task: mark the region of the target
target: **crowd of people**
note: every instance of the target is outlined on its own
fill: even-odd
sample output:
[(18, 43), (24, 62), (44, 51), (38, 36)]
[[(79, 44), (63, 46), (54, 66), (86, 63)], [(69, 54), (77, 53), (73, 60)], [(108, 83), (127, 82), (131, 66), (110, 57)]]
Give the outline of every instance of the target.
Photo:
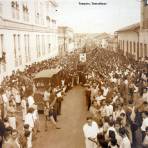
[[(58, 125), (58, 121), (57, 119), (61, 112), (62, 103), (64, 95), (75, 85), (80, 84), (86, 88), (86, 101), (87, 109), (90, 114), (87, 118), (87, 122), (83, 127), (86, 145), (86, 148), (107, 148), (109, 147), (114, 148), (118, 147), (123, 148), (127, 148), (141, 146), (146, 147), (148, 142), (147, 138), (148, 124), (148, 110), (147, 105), (148, 101), (147, 80), (147, 68), (144, 62), (137, 62), (132, 59), (126, 58), (120, 53), (116, 53), (105, 49), (95, 48), (95, 49), (87, 51), (87, 62), (83, 63), (79, 62), (79, 52), (75, 52), (64, 56), (65, 57), (57, 57), (39, 62), (34, 63), (26, 67), (24, 71), (13, 71), (11, 76), (6, 76), (1, 84), (0, 93), (0, 148), (6, 148), (10, 147), (19, 148), (32, 148), (32, 142), (36, 137), (37, 133), (40, 132), (40, 120), (38, 110), (38, 106), (36, 102), (35, 95), (36, 83), (35, 85), (34, 78), (35, 74), (43, 70), (59, 67), (61, 67), (61, 70), (58, 74), (56, 79), (45, 88), (42, 98), (44, 105), (45, 132), (48, 130), (49, 120), (52, 124), (54, 129), (58, 129), (63, 128)], [(21, 112), (21, 119), (23, 122), (23, 128), (19, 129), (17, 116)]]
[(87, 122), (84, 124), (83, 129), (85, 140), (86, 148), (147, 148), (148, 146), (148, 78), (148, 70), (147, 63), (143, 62), (138, 62), (131, 58), (124, 57), (121, 53), (112, 52), (108, 50), (100, 49), (97, 48), (92, 51), (88, 53), (86, 67), (87, 71), (87, 76), (85, 85), (86, 89), (85, 93), (86, 97), (86, 103), (89, 114), (87, 118)]
[[(60, 66), (63, 67), (59, 74), (58, 72), (57, 78), (54, 81), (44, 88), (43, 96), (40, 98), (44, 104), (43, 110), (45, 118), (45, 131), (47, 131), (49, 126), (49, 120), (53, 127), (53, 128), (58, 129), (62, 128), (57, 125), (57, 118), (61, 113), (61, 109), (63, 97), (66, 93), (72, 86), (72, 74), (73, 72), (70, 65), (74, 66), (73, 65), (74, 60), (71, 60), (77, 55), (73, 53), (73, 55), (66, 55), (62, 60), (59, 56), (51, 59), (39, 62), (34, 63), (26, 67), (24, 71), (17, 70), (17, 72), (13, 71), (11, 76), (6, 76), (1, 84), (0, 91), (0, 148), (6, 148), (10, 147), (17, 148), (32, 148), (32, 142), (36, 137), (37, 133), (40, 132), (40, 122), (38, 110), (38, 106), (35, 97), (36, 85), (34, 81), (35, 74), (43, 70), (56, 68)], [(23, 122), (23, 128), (19, 126), (18, 115), (21, 112), (21, 119)]]

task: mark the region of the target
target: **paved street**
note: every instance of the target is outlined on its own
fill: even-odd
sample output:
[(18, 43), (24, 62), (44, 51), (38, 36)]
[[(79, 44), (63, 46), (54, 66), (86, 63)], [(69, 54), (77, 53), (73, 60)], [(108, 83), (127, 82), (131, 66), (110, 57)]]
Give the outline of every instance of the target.
[[(50, 124), (49, 130), (46, 133), (44, 130), (44, 126), (42, 121), (41, 127), (41, 131), (38, 135), (36, 140), (34, 141), (33, 148), (84, 148), (84, 142), (82, 128), (83, 124), (84, 124), (87, 112), (86, 111), (85, 101), (84, 94), (84, 90), (82, 87), (78, 86), (68, 92), (64, 98), (64, 100), (62, 106), (62, 114), (58, 119), (58, 125), (62, 128), (60, 129), (56, 129), (52, 128)], [(41, 119), (43, 119), (43, 116), (41, 116)]]

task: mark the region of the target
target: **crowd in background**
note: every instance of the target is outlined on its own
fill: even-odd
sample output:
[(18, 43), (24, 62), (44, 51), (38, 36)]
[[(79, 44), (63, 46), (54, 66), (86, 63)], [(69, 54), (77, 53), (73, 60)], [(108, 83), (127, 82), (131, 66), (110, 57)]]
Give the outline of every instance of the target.
[[(24, 71), (13, 71), (11, 76), (6, 77), (1, 84), (0, 93), (0, 147), (6, 148), (12, 144), (15, 148), (31, 148), (34, 137), (40, 130), (40, 121), (36, 101), (34, 97), (35, 93), (34, 87), (35, 87), (34, 79), (35, 74), (43, 70), (59, 67), (63, 67), (58, 75), (58, 79), (53, 82), (57, 85), (49, 85), (45, 89), (43, 96), (45, 123), (45, 131), (48, 131), (48, 121), (50, 120), (54, 128), (58, 129), (62, 128), (57, 123), (57, 118), (61, 113), (61, 109), (63, 98), (67, 91), (71, 89), (74, 85), (81, 84), (86, 88), (86, 102), (87, 108), (91, 115), (91, 116), (87, 118), (87, 122), (83, 128), (86, 142), (86, 148), (107, 147), (115, 148), (119, 146), (121, 148), (129, 148), (126, 146), (122, 146), (125, 140), (129, 145), (135, 146), (139, 146), (147, 144), (147, 139), (148, 115), (147, 105), (148, 101), (147, 80), (147, 68), (144, 62), (137, 62), (131, 59), (125, 57), (120, 53), (116, 53), (104, 49), (96, 48), (87, 52), (87, 62), (83, 63), (79, 62), (79, 53), (72, 53), (63, 57), (59, 57), (35, 63), (26, 67)], [(18, 132), (19, 127), (17, 123), (18, 122), (17, 115), (21, 111), (21, 118), (23, 121), (23, 129), (21, 128), (22, 133)], [(87, 131), (91, 124), (94, 124), (95, 130), (91, 137)]]
[(142, 62), (136, 62), (135, 60), (126, 58), (122, 54), (118, 53), (111, 52), (107, 50), (101, 49), (94, 49), (89, 55), (87, 60), (87, 70), (88, 76), (85, 83), (86, 89), (86, 102), (87, 108), (90, 114), (91, 115), (87, 117), (87, 121), (83, 128), (85, 138), (86, 148), (97, 148), (97, 146), (100, 148), (137, 148), (148, 147), (148, 82), (148, 71), (146, 63)]
[[(26, 66), (25, 70), (24, 71), (16, 70), (18, 71), (13, 71), (11, 76), (6, 76), (2, 82), (1, 84), (0, 91), (0, 143), (0, 147), (7, 148), (13, 146), (11, 147), (18, 148), (31, 148), (34, 135), (36, 135), (39, 131), (40, 133), (39, 125), (40, 123), (38, 111), (38, 107), (36, 103), (36, 101), (34, 97), (35, 93), (34, 87), (35, 87), (34, 79), (35, 74), (43, 70), (54, 68), (55, 68), (60, 65), (60, 58), (56, 57), (51, 59), (40, 62), (33, 63), (32, 65)], [(57, 126), (57, 116), (61, 114), (61, 103), (63, 99), (63, 93), (64, 95), (66, 89), (64, 83), (64, 82), (60, 84), (59, 85), (55, 85), (55, 87), (48, 86), (43, 93), (43, 97), (40, 99), (43, 100), (44, 105), (45, 125), (45, 131), (47, 131), (48, 125), (48, 121), (50, 120), (53, 125), (56, 129), (60, 129), (61, 128)], [(19, 125), (18, 124), (18, 114), (21, 113), (21, 119), (23, 122), (23, 128), (20, 129)], [(18, 132), (18, 129), (23, 132)], [(61, 81), (62, 82), (62, 79), (60, 79)], [(59, 77), (61, 77), (60, 74)]]

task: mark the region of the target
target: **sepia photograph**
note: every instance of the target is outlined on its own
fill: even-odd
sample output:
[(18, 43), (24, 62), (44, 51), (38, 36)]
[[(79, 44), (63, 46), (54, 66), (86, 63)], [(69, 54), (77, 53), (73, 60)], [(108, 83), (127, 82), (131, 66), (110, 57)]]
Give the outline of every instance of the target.
[(0, 0), (0, 148), (148, 148), (148, 0)]

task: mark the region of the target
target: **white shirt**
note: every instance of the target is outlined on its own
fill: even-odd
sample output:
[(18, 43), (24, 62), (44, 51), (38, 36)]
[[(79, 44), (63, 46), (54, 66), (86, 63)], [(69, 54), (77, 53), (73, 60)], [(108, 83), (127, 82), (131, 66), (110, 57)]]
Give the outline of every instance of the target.
[(146, 75), (143, 73), (142, 74), (141, 78), (143, 78), (146, 82), (147, 78)]
[(17, 103), (21, 103), (21, 99), (20, 94), (16, 94), (15, 97), (15, 102)]
[(34, 121), (33, 114), (31, 113), (27, 113), (25, 117), (25, 121), (24, 124), (28, 124), (30, 128), (31, 131), (33, 127), (34, 129)]
[(22, 99), (21, 104), (22, 108), (25, 110), (27, 108), (26, 104), (26, 100)]
[(144, 93), (142, 97), (143, 101), (144, 101), (148, 102), (148, 92), (147, 92), (145, 93)]
[(117, 80), (117, 84), (120, 85), (121, 83), (121, 81), (119, 77)]
[(116, 102), (116, 101), (118, 98), (117, 94), (116, 96), (113, 97), (113, 103)]
[(106, 116), (114, 115), (113, 114), (113, 106), (111, 105), (107, 105), (105, 106)]
[(137, 88), (134, 84), (134, 91), (135, 93), (138, 92), (138, 86)]
[(114, 83), (117, 83), (117, 79), (112, 77), (111, 77), (110, 81)]
[(148, 117), (146, 117), (143, 121), (141, 128), (142, 131), (145, 131), (145, 128), (148, 127)]
[(144, 138), (143, 143), (144, 145), (148, 145), (148, 136), (147, 134)]
[(106, 104), (105, 106), (101, 106), (100, 110), (101, 114), (102, 117), (106, 116), (107, 112), (106, 114)]
[(8, 99), (12, 93), (10, 90), (6, 90), (6, 95)]
[(131, 144), (130, 141), (127, 136), (123, 138), (120, 145), (120, 148), (131, 148)]
[(128, 80), (125, 80), (124, 83), (126, 85), (128, 85)]
[(39, 110), (34, 110), (33, 114), (33, 118), (35, 122), (38, 118), (39, 120), (38, 111)]
[(120, 112), (118, 111), (114, 111), (113, 114), (113, 120), (116, 121), (117, 117), (121, 116), (120, 115)]
[(65, 80), (61, 80), (62, 86), (66, 85), (65, 84)]
[(44, 101), (48, 101), (49, 99), (50, 93), (46, 91), (44, 93), (44, 98), (43, 96)]
[(90, 138), (88, 137), (92, 138), (96, 138), (98, 133), (99, 132), (97, 123), (93, 121), (92, 120), (92, 124), (90, 127), (87, 122), (85, 125), (84, 123), (83, 130), (85, 138)]
[(96, 99), (98, 101), (100, 101), (106, 98), (102, 95), (101, 96), (97, 96)]
[(62, 96), (61, 92), (58, 92), (57, 95), (57, 97), (62, 97)]
[(30, 96), (27, 98), (28, 102), (29, 108), (32, 107), (32, 106), (35, 102), (33, 97), (31, 96)]
[(98, 92), (99, 89), (97, 88), (91, 88), (91, 97), (97, 96)]
[(8, 99), (6, 95), (7, 94), (3, 94), (2, 97), (4, 103), (7, 104), (8, 100)]
[(109, 76), (112, 77), (113, 75), (113, 70), (110, 74), (109, 72)]
[(106, 97), (109, 91), (109, 89), (104, 87), (103, 90), (103, 96), (105, 96)]

